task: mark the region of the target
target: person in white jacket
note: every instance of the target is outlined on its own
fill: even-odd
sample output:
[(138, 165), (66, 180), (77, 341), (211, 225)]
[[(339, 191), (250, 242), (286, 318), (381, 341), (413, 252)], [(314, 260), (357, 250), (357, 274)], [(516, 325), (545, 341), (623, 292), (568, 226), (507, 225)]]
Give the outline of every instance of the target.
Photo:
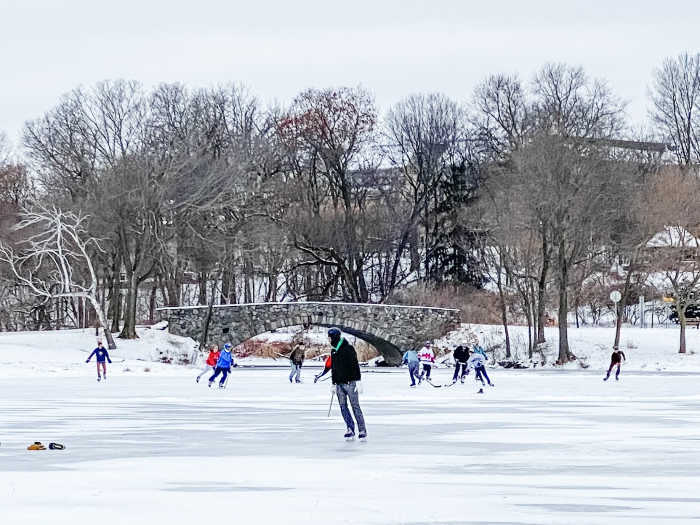
[(431, 342), (428, 341), (420, 351), (418, 355), (420, 362), (422, 365), (423, 369), (419, 377), (419, 382), (423, 380), (424, 376), (430, 382), (431, 370), (432, 366), (435, 361), (435, 356), (433, 351)]
[[(479, 381), (484, 385), (484, 377), (489, 386), (494, 386), (487, 374), (485, 366), (486, 362), (486, 358), (484, 353), (475, 351), (470, 357), (467, 363), (468, 370), (467, 373), (472, 369), (475, 371), (475, 379)], [(484, 391), (481, 389), (480, 393)]]

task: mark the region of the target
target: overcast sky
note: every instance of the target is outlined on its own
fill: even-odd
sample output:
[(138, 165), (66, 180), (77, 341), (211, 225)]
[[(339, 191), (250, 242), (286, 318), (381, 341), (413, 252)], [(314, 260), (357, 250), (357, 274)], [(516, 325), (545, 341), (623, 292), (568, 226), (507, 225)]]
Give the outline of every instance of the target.
[(381, 110), (411, 93), (439, 91), (464, 102), (477, 82), (492, 72), (518, 73), (528, 81), (536, 69), (549, 60), (583, 66), (589, 75), (607, 79), (614, 92), (629, 103), (629, 116), (638, 124), (645, 122), (648, 103), (647, 91), (654, 68), (666, 57), (685, 51), (700, 52), (700, 0), (544, 0), (482, 1), (439, 0), (425, 1), (399, 0), (252, 0), (244, 1), (188, 0), (0, 0), (0, 127), (18, 144), (23, 123), (50, 109), (64, 93), (80, 85), (89, 85), (104, 79), (135, 79), (149, 86), (162, 82), (181, 81), (194, 88), (233, 81), (245, 83), (265, 102), (287, 102), (303, 88), (361, 84), (372, 91)]

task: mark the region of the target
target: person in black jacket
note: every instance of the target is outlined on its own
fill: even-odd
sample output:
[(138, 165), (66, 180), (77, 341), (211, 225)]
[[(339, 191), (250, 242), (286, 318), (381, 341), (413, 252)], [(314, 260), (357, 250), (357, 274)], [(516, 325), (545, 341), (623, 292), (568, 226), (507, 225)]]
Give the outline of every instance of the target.
[(455, 363), (455, 369), (453, 377), (453, 383), (457, 381), (458, 376), (463, 383), (467, 373), (467, 362), (469, 358), (469, 349), (467, 343), (463, 342), (461, 345), (457, 346), (453, 352), (453, 356)]
[(627, 359), (623, 351), (619, 350), (618, 346), (614, 346), (613, 350), (614, 350), (611, 356), (611, 362), (609, 368), (605, 377), (603, 381), (607, 381), (614, 367), (617, 367), (615, 378), (617, 380), (619, 380), (620, 370), (621, 366), (621, 362)]
[(359, 403), (359, 397), (356, 384), (361, 380), (361, 374), (355, 350), (342, 336), (340, 329), (334, 327), (329, 329), (328, 334), (332, 348), (331, 353), (331, 373), (332, 381), (336, 388), (336, 392), (342, 415), (347, 427), (344, 437), (349, 440), (355, 437), (355, 424), (348, 408), (348, 398), (351, 405), (357, 424), (360, 439), (365, 439), (367, 434), (364, 418)]

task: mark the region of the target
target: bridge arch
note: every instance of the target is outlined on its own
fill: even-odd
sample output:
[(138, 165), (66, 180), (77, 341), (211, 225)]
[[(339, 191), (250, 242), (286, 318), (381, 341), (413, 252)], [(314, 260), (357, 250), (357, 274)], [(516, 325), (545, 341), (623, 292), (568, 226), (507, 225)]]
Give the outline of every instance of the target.
[[(259, 334), (288, 326), (309, 324), (325, 327), (336, 326), (345, 332), (367, 342), (375, 347), (389, 364), (399, 364), (404, 349), (418, 347), (425, 340), (437, 338), (460, 325), (459, 310), (439, 308), (396, 305), (323, 302), (286, 302), (282, 303), (255, 303), (213, 306), (206, 343), (228, 341), (235, 346)], [(160, 314), (169, 321), (170, 333), (191, 337), (196, 340), (201, 340), (209, 311), (207, 306), (171, 307), (159, 309)]]

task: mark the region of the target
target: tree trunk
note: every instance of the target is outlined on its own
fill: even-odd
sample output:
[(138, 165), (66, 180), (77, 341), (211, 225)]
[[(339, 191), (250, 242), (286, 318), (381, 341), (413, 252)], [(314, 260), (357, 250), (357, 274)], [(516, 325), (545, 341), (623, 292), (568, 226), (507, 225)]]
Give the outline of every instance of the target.
[(232, 270), (227, 269), (222, 272), (221, 295), (220, 300), (220, 304), (231, 304), (230, 299), (231, 272)]
[(623, 318), (622, 311), (624, 307), (624, 297), (615, 305), (616, 315), (616, 330), (614, 343), (614, 347), (619, 348), (620, 340), (621, 336), (622, 316)]
[(120, 277), (121, 274), (118, 262), (118, 258), (115, 257), (112, 267), (112, 276), (110, 285), (109, 308), (109, 314), (111, 315), (112, 323), (111, 321), (110, 333), (119, 332), (120, 328), (120, 323), (122, 311), (121, 306)]
[(548, 244), (546, 239), (543, 235), (543, 263), (538, 282), (537, 301), (537, 338), (536, 343), (540, 344), (545, 342), (545, 330), (546, 292), (546, 285), (549, 268)]
[(679, 353), (686, 354), (686, 308), (681, 306), (677, 304), (677, 310), (679, 319), (680, 331), (680, 340)]
[(501, 269), (500, 267), (497, 267), (498, 276), (497, 279), (497, 285), (499, 293), (500, 302), (501, 308), (501, 313), (505, 336), (506, 359), (511, 359), (511, 353), (509, 333), (508, 326), (507, 307), (505, 299), (505, 295), (503, 291)]
[(155, 322), (155, 316), (157, 293), (158, 288), (157, 286), (157, 282), (154, 278), (149, 300), (149, 323), (152, 324)]
[(93, 308), (95, 311), (98, 318), (99, 323), (102, 328), (106, 339), (110, 350), (113, 350), (117, 348), (116, 342), (115, 342), (111, 332), (107, 328), (107, 320), (99, 303), (96, 297), (90, 296), (89, 295), (88, 299), (91, 303)]
[(198, 301), (198, 305), (208, 305), (207, 298), (207, 288), (208, 276), (207, 272), (201, 272), (199, 275), (199, 288)]
[(136, 314), (138, 294), (138, 281), (135, 272), (132, 272), (129, 278), (129, 285), (125, 302), (124, 323), (122, 330), (118, 338), (129, 339), (134, 339), (138, 338), (135, 327), (136, 327)]
[(573, 357), (569, 350), (568, 341), (568, 292), (567, 288), (568, 282), (568, 266), (566, 258), (564, 239), (559, 242), (558, 254), (559, 276), (559, 317), (558, 321), (559, 333), (559, 355), (558, 360), (559, 364), (563, 364), (571, 360)]
[(616, 332), (615, 336), (614, 347), (619, 348), (624, 308), (626, 304), (630, 289), (630, 285), (632, 276), (632, 269), (630, 265), (630, 269), (627, 273), (624, 286), (622, 292), (621, 300), (616, 305)]

